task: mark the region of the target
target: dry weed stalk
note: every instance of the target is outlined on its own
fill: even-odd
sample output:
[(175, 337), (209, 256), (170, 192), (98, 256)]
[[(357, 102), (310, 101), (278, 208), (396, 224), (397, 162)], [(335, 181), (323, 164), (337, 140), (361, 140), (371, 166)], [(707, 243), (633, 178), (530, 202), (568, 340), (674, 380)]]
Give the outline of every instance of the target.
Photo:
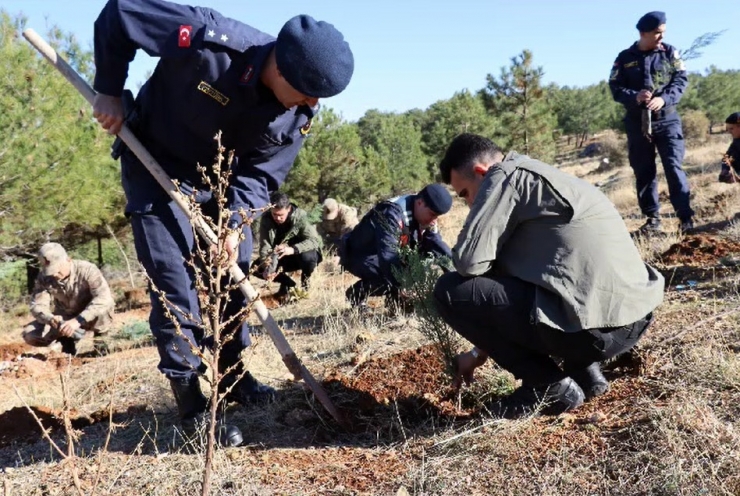
[(79, 495), (85, 496), (79, 477), (79, 471), (76, 464), (76, 455), (74, 449), (74, 441), (78, 438), (72, 427), (68, 413), (69, 404), (66, 385), (63, 375), (60, 372), (60, 378), (62, 386), (63, 398), (63, 422), (68, 444), (68, 450), (66, 454), (50, 436), (51, 428), (46, 428), (35, 412), (21, 395), (15, 385), (13, 385), (14, 392), (18, 398), (23, 404), (39, 427), (43, 436), (61, 457), (63, 461), (70, 469), (72, 475), (74, 487)]
[[(79, 439), (79, 435), (73, 427), (70, 415), (72, 409), (67, 381), (71, 367), (68, 366), (65, 373), (59, 373), (63, 404), (61, 413), (63, 426), (67, 443), (67, 449), (65, 453), (51, 437), (51, 429), (44, 426), (42, 421), (21, 395), (15, 385), (13, 388), (16, 395), (23, 404), (39, 427), (43, 436), (54, 450), (62, 457), (63, 462), (69, 469), (71, 473), (74, 487), (79, 495), (85, 496), (76, 462), (78, 458), (76, 453), (75, 444)], [(116, 392), (114, 387), (110, 393), (110, 397), (108, 405), (108, 417), (109, 423), (104, 446), (98, 455), (99, 459), (96, 471), (95, 478), (90, 494), (92, 496), (96, 494), (104, 464), (104, 454), (107, 453), (112, 433), (116, 426), (113, 421), (113, 402)], [(118, 370), (117, 366), (113, 379), (113, 384), (117, 384)]]
[[(173, 323), (176, 335), (188, 344), (190, 353), (198, 357), (208, 368), (206, 379), (211, 388), (206, 437), (206, 448), (201, 495), (210, 494), (210, 490), (214, 459), (214, 452), (218, 440), (217, 427), (218, 410), (223, 404), (226, 397), (246, 373), (246, 367), (228, 388), (219, 389), (222, 378), (235, 371), (240, 363), (234, 364), (222, 371), (218, 367), (223, 347), (236, 338), (238, 331), (250, 314), (252, 302), (226, 318), (225, 313), (232, 292), (239, 291), (239, 281), (229, 281), (228, 268), (232, 260), (226, 248), (229, 239), (235, 236), (239, 239), (234, 251), (238, 254), (238, 244), (245, 240), (244, 229), (250, 227), (253, 217), (264, 209), (247, 212), (243, 208), (238, 211), (241, 220), (237, 226), (229, 227), (228, 222), (232, 214), (227, 207), (227, 193), (229, 186), (234, 155), (232, 150), (226, 158), (220, 132), (214, 137), (218, 152), (210, 169), (198, 164), (197, 170), (217, 205), (216, 219), (202, 213), (201, 205), (196, 201), (196, 190), (188, 199), (195, 241), (193, 253), (187, 263), (192, 270), (200, 308), (200, 316), (192, 315), (171, 302), (163, 291), (159, 290), (147, 274), (151, 289), (155, 292), (164, 309), (165, 316)], [(212, 338), (213, 346), (209, 357), (184, 333), (179, 317), (202, 330), (204, 338)], [(198, 218), (205, 222), (217, 237), (209, 243), (201, 243), (196, 227)]]

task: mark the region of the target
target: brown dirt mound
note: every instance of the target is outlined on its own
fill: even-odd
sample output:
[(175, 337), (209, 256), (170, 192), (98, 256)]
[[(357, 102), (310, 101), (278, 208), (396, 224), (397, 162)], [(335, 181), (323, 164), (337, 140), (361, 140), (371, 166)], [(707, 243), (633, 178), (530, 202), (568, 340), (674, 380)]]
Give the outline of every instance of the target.
[(31, 348), (24, 344), (12, 344), (4, 347), (7, 352), (7, 357), (2, 360), (10, 362), (10, 366), (3, 368), (0, 372), (0, 376), (22, 379), (34, 377), (39, 377), (55, 373), (60, 370), (64, 370), (68, 366), (76, 367), (83, 364), (88, 360), (77, 357), (70, 357), (63, 353), (51, 352), (47, 354), (38, 353), (30, 354)]
[[(36, 420), (26, 407), (15, 407), (0, 415), (0, 448), (15, 442), (21, 442), (25, 443), (32, 442), (42, 437), (42, 431)], [(50, 429), (52, 433), (61, 430), (64, 424), (62, 413), (45, 407), (38, 407), (34, 406), (30, 408), (46, 429)], [(108, 418), (108, 413), (104, 411), (99, 411), (87, 416), (73, 410), (69, 414), (72, 428), (81, 429)]]
[(370, 360), (360, 365), (350, 377), (337, 371), (331, 372), (323, 382), (333, 400), (347, 415), (351, 424), (358, 427), (363, 427), (371, 417), (380, 417), (388, 413), (397, 414), (409, 422), (421, 421), (435, 415), (457, 418), (469, 417), (475, 411), (463, 405), (458, 407), (448, 378), (445, 374), (442, 356), (438, 349), (432, 346), (427, 346), (412, 350), (406, 350), (390, 357)]
[(24, 353), (30, 352), (34, 349), (28, 345), (24, 343), (8, 343), (10, 344), (0, 345), (0, 361), (11, 361)]
[(740, 244), (705, 234), (700, 234), (685, 237), (682, 241), (671, 246), (667, 251), (662, 254), (661, 259), (664, 265), (682, 265), (697, 266), (714, 265), (719, 264), (721, 258), (736, 254), (740, 254)]

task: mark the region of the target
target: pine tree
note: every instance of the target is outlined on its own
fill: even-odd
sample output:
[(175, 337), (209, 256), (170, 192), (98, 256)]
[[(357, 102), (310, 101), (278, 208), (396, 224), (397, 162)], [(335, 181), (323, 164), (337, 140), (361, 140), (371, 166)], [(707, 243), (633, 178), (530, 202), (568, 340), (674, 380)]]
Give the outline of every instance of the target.
[[(0, 94), (0, 178), (0, 243), (2, 254), (16, 256), (33, 253), (40, 244), (50, 239), (63, 242), (68, 248), (106, 234), (105, 224), (126, 225), (122, 212), (124, 199), (120, 183), (118, 166), (110, 157), (111, 138), (101, 130), (93, 118), (88, 104), (76, 90), (18, 34), (24, 20), (19, 18), (13, 19), (5, 12), (0, 12)], [(73, 37), (53, 28), (47, 36), (60, 54), (88, 80), (92, 74), (92, 52), (82, 49)]]
[(548, 161), (554, 158), (556, 150), (553, 133), (556, 127), (556, 116), (546, 97), (546, 93), (542, 85), (543, 71), (542, 67), (534, 67), (532, 52), (525, 50), (519, 55), (512, 58), (509, 68), (502, 67), (500, 76), (487, 75), (487, 84), (483, 94), (487, 107), (492, 114), (500, 119), (502, 133), (498, 144), (544, 161)]

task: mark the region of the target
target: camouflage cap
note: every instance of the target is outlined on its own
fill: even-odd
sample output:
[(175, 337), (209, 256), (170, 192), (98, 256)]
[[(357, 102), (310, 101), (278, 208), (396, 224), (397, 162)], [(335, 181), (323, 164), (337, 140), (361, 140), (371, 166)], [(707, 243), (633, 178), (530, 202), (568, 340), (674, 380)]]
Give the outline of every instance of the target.
[(338, 202), (334, 199), (328, 197), (323, 204), (323, 218), (326, 220), (334, 220), (338, 216), (339, 208)]
[(47, 277), (55, 274), (60, 270), (60, 265), (66, 262), (69, 258), (65, 249), (58, 243), (47, 243), (42, 245), (38, 252), (39, 264), (42, 274)]

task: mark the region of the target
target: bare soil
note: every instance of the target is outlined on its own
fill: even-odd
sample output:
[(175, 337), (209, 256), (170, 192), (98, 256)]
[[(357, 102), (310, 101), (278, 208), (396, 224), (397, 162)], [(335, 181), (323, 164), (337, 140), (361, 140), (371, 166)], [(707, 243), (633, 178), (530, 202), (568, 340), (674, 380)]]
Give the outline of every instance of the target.
[(674, 244), (661, 256), (662, 263), (666, 265), (680, 265), (702, 267), (712, 266), (720, 264), (723, 258), (735, 255), (740, 255), (740, 243), (733, 242), (719, 237), (706, 234), (699, 234), (687, 236), (678, 243)]

